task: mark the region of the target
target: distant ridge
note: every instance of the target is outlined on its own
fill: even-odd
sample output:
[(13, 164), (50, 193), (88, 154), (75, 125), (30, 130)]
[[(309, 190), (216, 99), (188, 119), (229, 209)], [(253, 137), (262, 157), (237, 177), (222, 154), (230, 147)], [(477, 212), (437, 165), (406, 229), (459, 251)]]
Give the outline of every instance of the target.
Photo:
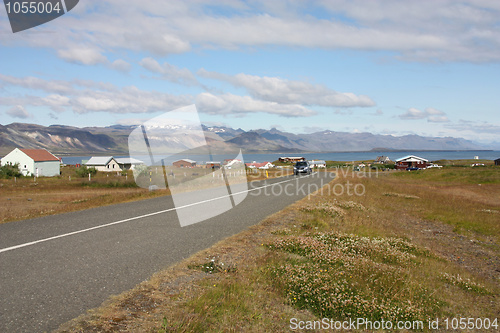
[(289, 153), (294, 152), (303, 152), (300, 149), (284, 147), (278, 144), (271, 140), (267, 139), (255, 132), (251, 131), (242, 133), (235, 137), (226, 141), (226, 142), (231, 144), (237, 147), (243, 147), (247, 153), (258, 152), (256, 153), (275, 152)]
[[(268, 130), (262, 129), (247, 131), (220, 126), (208, 126), (202, 125), (208, 143), (215, 147), (222, 147), (221, 143), (224, 141), (233, 147), (241, 148), (244, 153), (271, 153), (341, 152), (360, 151), (387, 152), (409, 150), (487, 150), (491, 148), (479, 145), (463, 138), (443, 137), (426, 137), (415, 135), (396, 136), (367, 133), (355, 133), (324, 131), (306, 134), (296, 134), (280, 131), (275, 128)], [(26, 148), (44, 148), (58, 155), (128, 155), (128, 136), (136, 126), (115, 125), (106, 127), (88, 127), (82, 128), (60, 125), (43, 126), (34, 124), (18, 123), (14, 123), (7, 125), (0, 125), (0, 155), (5, 155), (15, 147)]]

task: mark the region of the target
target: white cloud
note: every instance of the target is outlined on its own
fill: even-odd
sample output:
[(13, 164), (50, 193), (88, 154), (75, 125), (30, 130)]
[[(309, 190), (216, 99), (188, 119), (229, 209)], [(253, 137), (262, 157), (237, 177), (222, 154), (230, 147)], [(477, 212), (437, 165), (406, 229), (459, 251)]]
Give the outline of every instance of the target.
[(88, 80), (58, 81), (30, 78), (16, 78), (0, 74), (0, 81), (7, 82), (14, 86), (18, 86), (36, 91), (45, 92), (49, 94), (41, 97), (29, 95), (21, 97), (0, 97), (0, 105), (28, 105), (49, 107), (53, 110), (59, 112), (69, 109), (81, 114), (92, 112), (127, 113), (147, 113), (161, 111), (166, 111), (192, 104), (193, 97), (189, 95), (175, 95), (154, 91), (141, 90), (134, 86), (130, 86), (121, 88), (108, 83), (93, 82)]
[(425, 111), (428, 115), (444, 115), (445, 113), (441, 111), (434, 108), (428, 107), (430, 108), (426, 108)]
[(188, 85), (199, 85), (198, 81), (191, 71), (185, 68), (179, 68), (166, 62), (161, 65), (154, 59), (150, 57), (142, 59), (139, 63), (142, 67), (154, 73), (159, 74), (161, 78), (172, 82), (177, 83)]
[(11, 85), (18, 86), (29, 89), (38, 90), (62, 94), (67, 93), (72, 91), (71, 87), (67, 81), (57, 80), (46, 80), (39, 78), (33, 77), (29, 77), (19, 78), (11, 76), (0, 74), (0, 80)]
[(449, 122), (449, 120), (447, 116), (430, 116), (427, 118), (428, 122), (440, 123), (441, 122)]
[(122, 88), (109, 91), (87, 90), (77, 93), (70, 103), (73, 110), (78, 113), (97, 112), (124, 113), (148, 113), (160, 111), (168, 111), (191, 104), (192, 97), (182, 95), (178, 96), (154, 91), (147, 91), (141, 90), (134, 86)]
[(42, 98), (40, 99), (43, 101), (43, 105), (49, 106), (52, 110), (59, 112), (65, 111), (65, 107), (70, 106), (70, 100), (68, 97), (57, 94), (52, 94)]
[(474, 121), (470, 121), (461, 119), (458, 123), (448, 124), (445, 125), (446, 128), (461, 132), (465, 131), (481, 134), (489, 133), (487, 134), (494, 134), (498, 138), (500, 131), (500, 124), (494, 124), (486, 122)]
[(427, 117), (426, 113), (422, 111), (415, 108), (409, 108), (405, 113), (399, 116), (402, 119), (414, 120), (417, 119), (423, 119)]
[(34, 117), (24, 108), (24, 107), (20, 105), (16, 105), (6, 111), (6, 114), (14, 118), (25, 119)]
[[(461, 61), (484, 62), (500, 60), (500, 9), (496, 1), (411, 1), (384, 0), (362, 1), (332, 0), (317, 2), (288, 1), (271, 4), (266, 2), (222, 1), (170, 2), (166, 4), (155, 1), (109, 0), (80, 3), (71, 16), (50, 23), (50, 28), (59, 32), (56, 39), (53, 34), (25, 34), (23, 42), (35, 47), (54, 48), (64, 60), (90, 65), (106, 62), (105, 52), (122, 49), (162, 56), (190, 51), (194, 48), (225, 48), (234, 49), (245, 47), (276, 46), (317, 48), (334, 50), (341, 49), (389, 51), (401, 59), (419, 61)], [(11, 34), (1, 34), (2, 45), (19, 43), (19, 39)], [(321, 17), (313, 17), (313, 12), (322, 12)], [(219, 8), (226, 10), (221, 15)]]
[[(50, 107), (53, 111), (61, 112), (69, 109), (80, 114), (92, 112), (123, 113), (148, 113), (173, 110), (191, 104), (195, 101), (199, 110), (208, 114), (218, 114), (227, 115), (231, 114), (243, 116), (259, 112), (288, 117), (308, 117), (318, 113), (301, 105), (295, 104), (282, 104), (275, 102), (258, 100), (248, 96), (240, 96), (227, 93), (219, 95), (214, 95), (210, 93), (202, 93), (196, 96), (188, 95), (174, 95), (162, 92), (142, 90), (134, 86), (130, 86), (121, 88), (108, 83), (95, 82), (87, 80), (57, 81), (27, 78), (16, 78), (3, 75), (0, 79), (13, 85), (38, 91), (47, 92), (47, 96), (0, 97), (0, 105), (29, 105)], [(59, 93), (64, 86), (64, 94)]]
[(110, 67), (118, 71), (123, 72), (129, 72), (131, 68), (131, 64), (126, 61), (122, 59), (116, 59), (110, 66)]
[(85, 65), (95, 65), (101, 63), (106, 63), (107, 59), (101, 52), (95, 49), (88, 48), (84, 48), (76, 47), (77, 48), (65, 49), (59, 50), (58, 53), (59, 57), (69, 62), (78, 63)]
[(274, 102), (256, 100), (248, 96), (238, 96), (229, 93), (217, 96), (210, 93), (201, 93), (196, 98), (196, 104), (199, 111), (210, 114), (235, 115), (243, 115), (262, 112), (263, 113), (274, 114), (286, 117), (307, 117), (315, 115), (315, 111), (308, 109), (301, 105), (293, 104), (281, 104)]
[(198, 74), (205, 77), (229, 82), (235, 86), (247, 89), (251, 96), (267, 101), (285, 104), (292, 104), (315, 105), (331, 107), (363, 107), (374, 106), (375, 102), (367, 96), (350, 93), (341, 93), (319, 84), (312, 84), (308, 82), (287, 80), (276, 77), (263, 77), (245, 74), (241, 73), (233, 76), (215, 72), (211, 72), (201, 69)]
[(449, 122), (448, 118), (444, 112), (433, 108), (427, 108), (423, 111), (415, 108), (410, 108), (403, 114), (399, 115), (399, 119), (400, 118), (404, 120), (410, 120), (427, 119), (428, 122)]

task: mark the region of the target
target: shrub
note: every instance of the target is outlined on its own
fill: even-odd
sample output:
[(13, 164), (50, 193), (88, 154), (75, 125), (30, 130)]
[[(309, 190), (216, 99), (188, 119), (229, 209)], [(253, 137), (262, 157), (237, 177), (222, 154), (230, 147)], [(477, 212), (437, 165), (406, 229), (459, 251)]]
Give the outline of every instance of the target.
[(77, 176), (80, 177), (84, 177), (88, 176), (89, 172), (93, 177), (97, 172), (97, 169), (93, 168), (95, 167), (90, 168), (86, 168), (88, 167), (81, 165), (83, 166), (81, 166), (75, 170)]
[(19, 170), (18, 164), (14, 164), (16, 165), (5, 165), (0, 167), (0, 178), (9, 179), (15, 177), (21, 177), (22, 175), (20, 171)]
[(148, 174), (149, 169), (148, 168), (146, 165), (137, 165), (134, 170), (134, 174), (136, 177), (141, 176), (147, 176)]

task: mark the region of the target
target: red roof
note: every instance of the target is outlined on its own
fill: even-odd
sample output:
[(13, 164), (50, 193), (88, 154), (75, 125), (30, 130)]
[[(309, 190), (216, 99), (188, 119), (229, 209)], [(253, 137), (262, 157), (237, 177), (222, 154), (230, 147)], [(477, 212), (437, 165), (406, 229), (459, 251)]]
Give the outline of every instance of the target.
[(59, 161), (59, 159), (48, 151), (44, 149), (19, 149), (35, 161)]

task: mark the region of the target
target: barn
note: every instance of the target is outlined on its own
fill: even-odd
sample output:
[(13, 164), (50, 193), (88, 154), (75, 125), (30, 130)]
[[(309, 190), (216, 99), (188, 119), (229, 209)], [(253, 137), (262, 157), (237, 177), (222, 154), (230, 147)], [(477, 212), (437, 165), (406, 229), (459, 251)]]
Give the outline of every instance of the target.
[(500, 158), (499, 158), (495, 160), (494, 159), (494, 164), (498, 166), (500, 165)]
[(42, 176), (51, 177), (60, 175), (60, 166), (61, 162), (59, 158), (58, 158), (48, 151), (44, 149), (22, 149), (16, 148), (0, 160), (2, 165), (13, 165), (18, 164), (21, 173), (26, 176), (35, 176), (39, 177)]
[(415, 168), (424, 169), (428, 167), (430, 162), (426, 159), (416, 156), (412, 155), (408, 155), (408, 156), (403, 157), (396, 160), (396, 169), (400, 169)]
[(183, 168), (186, 167), (195, 167), (196, 165), (196, 161), (189, 159), (182, 159), (175, 161), (171, 164), (175, 167)]

